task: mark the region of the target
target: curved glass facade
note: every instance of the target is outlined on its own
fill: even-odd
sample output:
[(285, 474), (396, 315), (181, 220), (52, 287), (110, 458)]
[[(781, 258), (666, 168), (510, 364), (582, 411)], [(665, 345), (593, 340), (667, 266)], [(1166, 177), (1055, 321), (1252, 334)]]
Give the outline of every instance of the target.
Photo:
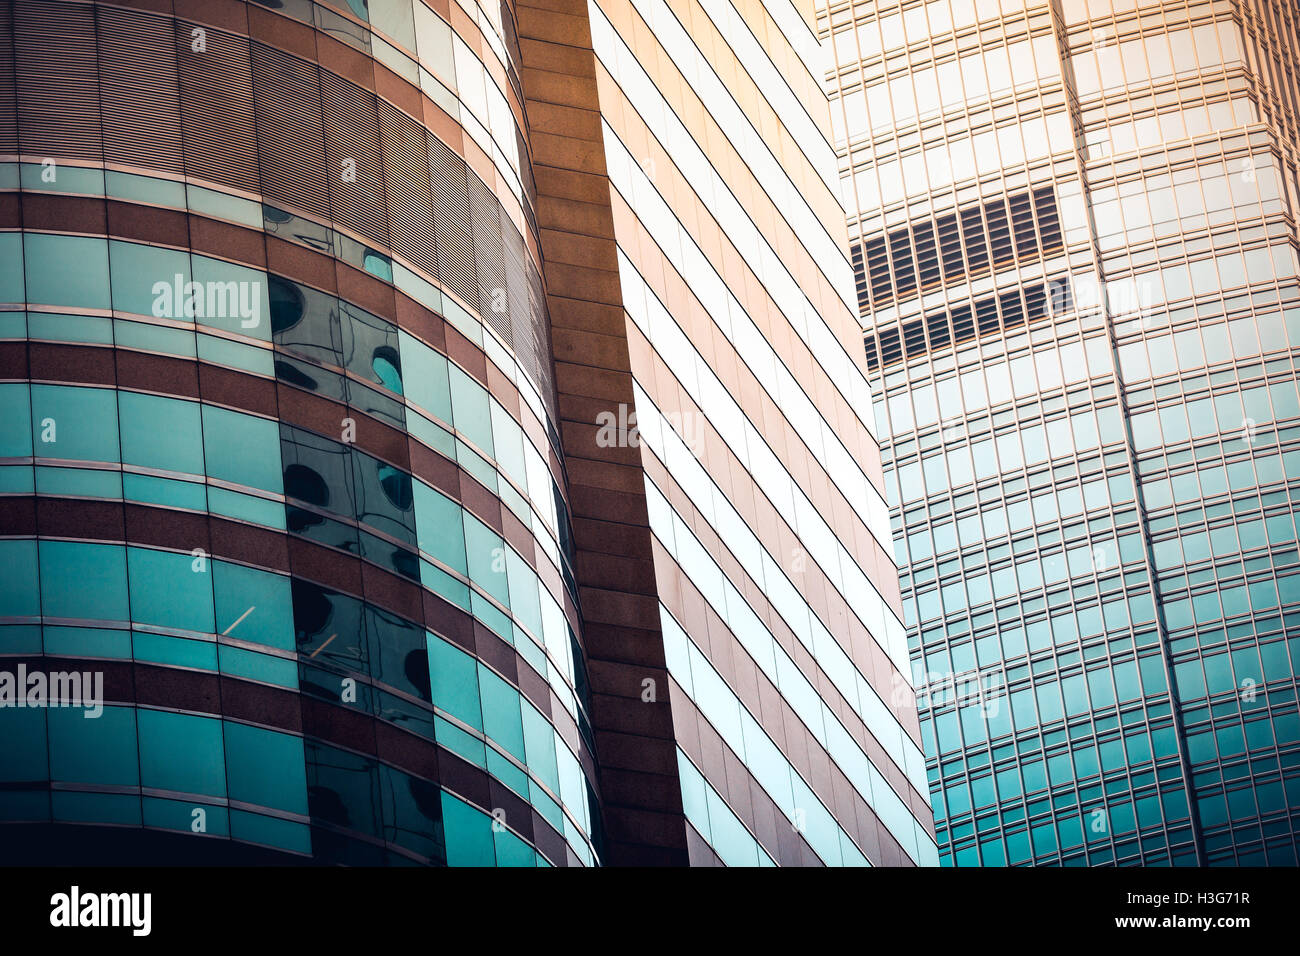
[(102, 713), (55, 707), (0, 707), (0, 819), (7, 823), (134, 826), (231, 841), (325, 862), (588, 866), (601, 862), (598, 792), (571, 532), (511, 9), (461, 0), (450, 18), (416, 2), (236, 4), (193, 20), (91, 4), (41, 0), (0, 8), (0, 405), (0, 559), (8, 569), (0, 599), (0, 671), (100, 674)]
[(1296, 864), (1300, 826), (1300, 717), (1296, 716), (1300, 583), (1295, 502), (1300, 498), (1300, 285), (1297, 281), (1297, 20), (1288, 5), (1244, 0), (1212, 8), (1187, 1), (823, 2), (818, 24), (833, 62), (829, 80), (878, 431), (881, 435), (894, 537), (941, 855), (945, 865)]

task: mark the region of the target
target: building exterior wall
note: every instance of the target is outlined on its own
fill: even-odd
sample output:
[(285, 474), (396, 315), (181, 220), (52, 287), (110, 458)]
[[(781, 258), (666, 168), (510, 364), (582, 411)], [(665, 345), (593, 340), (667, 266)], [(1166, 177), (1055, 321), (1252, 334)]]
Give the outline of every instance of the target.
[(1296, 864), (1300, 778), (1300, 722), (1295, 709), (1300, 590), (1294, 504), (1300, 472), (1295, 357), (1300, 344), (1296, 219), (1297, 24), (1293, 5), (1262, 2), (960, 1), (949, 3), (820, 4), (818, 28), (833, 61), (827, 77), (885, 473), (939, 842), (945, 864)]
[[(811, 8), (784, 1), (550, 0), (260, 4), (177, 0), (121, 6), (54, 0), (0, 4), (0, 386), (11, 424), (3, 435), (0, 551), (18, 571), (2, 593), (0, 663), (105, 673), (106, 712), (90, 721), (71, 708), (0, 709), (0, 739), (15, 752), (0, 765), (0, 819), (29, 825), (112, 824), (146, 828), (161, 854), (202, 813), (206, 835), (242, 849), (346, 863), (926, 865), (938, 862), (868, 389)], [(215, 298), (186, 312), (189, 281)], [(222, 307), (227, 282), (248, 308)]]
[(3, 454), (3, 669), (102, 671), (106, 709), (94, 720), (68, 708), (1, 709), (0, 815), (6, 822), (102, 824), (194, 833), (325, 862), (535, 865), (599, 863), (596, 779), (531, 178), (513, 24), (500, 6), (379, 0), (355, 4), (191, 2), (116, 5), (22, 0), (0, 5), (0, 288), (5, 436)]
[[(907, 864), (936, 860), (898, 610), (876, 444), (863, 414), (869, 400), (851, 305), (850, 279), (809, 9), (780, 3), (598, 2), (536, 3), (519, 22), (540, 192), (552, 191), (541, 219), (566, 452), (586, 493), (574, 490), (579, 583), (589, 624), (600, 606), (601, 628), (589, 627), (595, 724), (612, 858), (738, 864)], [(573, 234), (599, 237), (598, 252)]]

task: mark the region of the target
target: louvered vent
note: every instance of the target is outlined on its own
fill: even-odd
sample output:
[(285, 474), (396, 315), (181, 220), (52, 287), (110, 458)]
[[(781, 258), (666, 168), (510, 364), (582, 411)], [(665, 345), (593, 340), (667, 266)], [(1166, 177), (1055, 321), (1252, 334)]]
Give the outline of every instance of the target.
[(194, 177), (256, 193), (260, 190), (249, 45), (246, 39), (204, 26), (205, 51), (197, 52), (193, 49), (195, 24), (179, 20), (175, 24), (175, 57), (181, 89), (181, 111), (186, 173)]
[(376, 112), (376, 99), (373, 94), (325, 70), (319, 70), (324, 109), (324, 133), (330, 180), (329, 191), (335, 221), (383, 245), (389, 245), (389, 224), (386, 212), (384, 162), (380, 149), (380, 132)]
[(456, 293), (472, 308), (477, 309), (479, 305), (475, 275), (475, 266), (466, 165), (454, 151), (431, 134), (427, 139), (432, 187), (432, 210), (438, 248), (438, 277), (441, 283)]
[(271, 202), (291, 210), (304, 210), (328, 220), (331, 216), (319, 81), (316, 66), (254, 41), (251, 45), (253, 86), (263, 193)]
[(98, 11), (98, 43), (105, 160), (177, 173), (184, 172), (174, 28), (169, 19), (143, 13), (102, 6)]
[(13, 7), (17, 111), (21, 150), (31, 155), (102, 161), (94, 14), (94, 7), (61, 3), (39, 2), (16, 2)]
[(9, 3), (0, 3), (0, 154), (14, 154), (18, 152), (16, 100), (14, 80), (14, 66), (12, 41), (13, 33), (13, 16)]
[(479, 293), (480, 310), (485, 320), (489, 322), (505, 341), (511, 341), (508, 309), (502, 312), (492, 308), (494, 302), (500, 302), (506, 289), (504, 255), (500, 217), (500, 204), (492, 191), (471, 171), (467, 176), (469, 192), (474, 251), (475, 270)]
[(394, 250), (422, 267), (431, 275), (437, 275), (437, 246), (425, 130), (415, 120), (384, 102), (379, 103), (379, 127), (382, 145)]

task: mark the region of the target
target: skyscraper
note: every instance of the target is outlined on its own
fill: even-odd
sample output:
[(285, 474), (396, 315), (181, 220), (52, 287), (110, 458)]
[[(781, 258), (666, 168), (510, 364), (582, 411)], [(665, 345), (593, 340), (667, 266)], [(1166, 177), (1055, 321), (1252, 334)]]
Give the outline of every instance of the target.
[(1296, 864), (1300, 820), (1300, 736), (1295, 677), (1300, 670), (1300, 567), (1295, 520), (1300, 491), (1300, 414), (1295, 371), (1300, 349), (1300, 286), (1297, 282), (1297, 14), (1294, 4), (1255, 0), (1210, 5), (1173, 0), (970, 0), (820, 4), (818, 28), (832, 60), (828, 81), (886, 480), (939, 842), (945, 864)]
[(0, 757), (0, 813), (11, 858), (70, 862), (87, 859), (535, 865), (664, 864), (920, 864), (937, 862), (876, 444), (866, 420), (869, 403), (811, 11), (780, 0), (737, 8), (727, 3), (425, 0), (96, 3), (20, 0), (0, 5), (0, 470)]

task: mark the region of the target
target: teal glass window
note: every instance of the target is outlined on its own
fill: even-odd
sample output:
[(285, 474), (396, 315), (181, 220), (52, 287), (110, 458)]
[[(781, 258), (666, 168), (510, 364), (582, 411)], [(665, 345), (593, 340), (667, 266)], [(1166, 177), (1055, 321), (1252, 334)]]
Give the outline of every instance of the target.
[(487, 593), (509, 607), (509, 591), (503, 540), (484, 524), (467, 512), (463, 512), (468, 574), (469, 578)]
[(214, 631), (212, 587), (209, 568), (205, 560), (201, 571), (194, 570), (194, 558), (188, 553), (176, 553), (130, 546), (127, 550), (131, 587), (131, 606), (132, 620), (139, 623), (209, 633)]
[(212, 477), (277, 493), (282, 491), (279, 429), (276, 422), (207, 405), (201, 408), (207, 474)]
[(117, 402), (115, 390), (110, 389), (64, 386), (33, 385), (31, 391), (31, 414), (33, 446), (38, 457), (109, 462), (117, 462), (119, 458)]
[(34, 420), (31, 415), (29, 386), (25, 383), (0, 383), (0, 408), (5, 409), (5, 414), (0, 417), (0, 457), (25, 457), (33, 454), (33, 435), (39, 440), (39, 432), (33, 429)]
[(466, 560), (465, 538), (461, 509), (458, 504), (418, 479), (412, 485), (416, 517), (417, 538), (420, 549), (462, 575), (469, 575)]
[(0, 576), (0, 616), (33, 617), (41, 614), (37, 553), (37, 542), (32, 540), (0, 540), (0, 564), (6, 569)]
[(402, 364), (406, 371), (405, 390), (406, 397), (415, 405), (446, 423), (452, 423), (452, 412), (448, 365), (446, 357), (403, 331), (399, 335)]
[(47, 617), (124, 621), (129, 619), (127, 592), (127, 574), (125, 549), (119, 546), (43, 540), (39, 544), (42, 613)]
[(477, 730), (483, 731), (484, 725), (480, 704), (476, 663), (473, 657), (431, 634), (426, 633), (427, 647), (433, 702), (437, 707)]
[(443, 790), (442, 795), (442, 814), (446, 839), (447, 862), (449, 866), (462, 867), (493, 866), (496, 862), (491, 818)]
[(70, 236), (27, 233), (24, 237), (24, 258), (26, 269), (26, 300), (31, 303), (106, 310), (111, 307), (107, 240), (103, 239)]
[(0, 232), (0, 303), (18, 304), (26, 301), (23, 265), (23, 234), (19, 232)]
[(137, 712), (140, 755), (141, 786), (159, 789), (215, 796), (225, 796), (225, 779), (221, 724), (217, 719), (141, 708)]
[(203, 445), (199, 405), (194, 402), (123, 391), (118, 393), (123, 463), (196, 475), (204, 475)]
[(486, 390), (458, 367), (453, 364), (449, 366), (449, 375), (452, 407), (456, 429), (481, 450), (490, 456), (494, 453), (492, 440), (490, 406)]
[(483, 710), (483, 729), (487, 736), (522, 762), (525, 758), (524, 737), (519, 693), (501, 678), (480, 663), (478, 669), (480, 692)]
[(204, 297), (201, 313), (194, 316), (194, 320), (200, 325), (224, 330), (267, 341), (271, 340), (270, 302), (267, 273), (200, 255), (192, 255), (193, 281), (200, 286)]
[(223, 721), (228, 787), (228, 794), (231, 799), (301, 814), (307, 813), (305, 762), (303, 743), (300, 738), (230, 721)]
[(109, 256), (111, 267), (112, 306), (115, 311), (187, 321), (191, 318), (186, 312), (187, 286), (191, 279), (189, 253), (180, 251), (115, 240), (109, 243)]
[(88, 719), (81, 708), (51, 708), (47, 711), (51, 780), (66, 783), (100, 784), (134, 786), (139, 783), (136, 743), (135, 709), (130, 707), (105, 706), (99, 718)]
[(287, 576), (214, 559), (210, 564), (215, 598), (216, 630), (242, 641), (249, 641), (286, 650), (295, 649), (293, 611), (290, 580)]

